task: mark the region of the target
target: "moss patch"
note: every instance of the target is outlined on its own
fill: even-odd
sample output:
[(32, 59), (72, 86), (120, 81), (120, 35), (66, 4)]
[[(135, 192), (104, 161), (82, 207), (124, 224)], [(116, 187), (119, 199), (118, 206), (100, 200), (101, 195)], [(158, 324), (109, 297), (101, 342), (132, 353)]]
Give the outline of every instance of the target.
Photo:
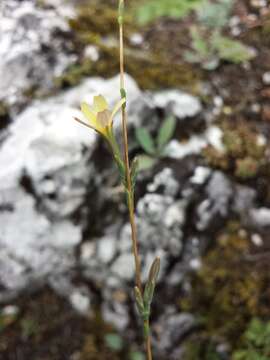
[[(61, 88), (78, 84), (85, 76), (102, 76), (107, 78), (116, 75), (119, 71), (118, 33), (117, 14), (117, 4), (114, 2), (110, 3), (102, 1), (90, 3), (85, 5), (78, 7), (78, 17), (69, 21), (75, 36), (75, 44), (77, 49), (81, 55), (79, 60), (76, 64), (71, 66), (62, 76), (55, 79), (56, 85)], [(165, 39), (161, 39), (158, 48), (156, 52), (156, 44), (152, 44), (145, 41), (140, 45), (133, 45), (130, 39), (133, 33), (143, 33), (143, 29), (137, 28), (130, 9), (127, 9), (125, 20), (126, 69), (129, 74), (135, 78), (142, 89), (157, 89), (169, 87), (182, 87), (196, 92), (198, 81), (201, 76), (200, 72), (189, 65), (176, 61), (173, 65), (173, 72), (171, 60), (168, 56), (170, 52), (170, 43)], [(83, 57), (83, 49), (88, 45), (94, 45), (97, 49), (99, 53), (99, 60), (95, 62)]]
[(88, 318), (79, 316), (70, 306), (65, 300), (55, 294), (52, 290), (46, 288), (35, 294), (30, 294), (22, 296), (14, 305), (18, 306), (19, 310), (18, 314), (14, 317), (1, 315), (1, 307), (0, 311), (0, 359), (11, 360), (15, 359), (20, 354), (20, 360), (35, 360), (39, 359), (46, 360), (74, 359), (83, 360), (113, 360), (128, 359), (127, 350), (127, 346), (125, 343), (122, 350), (116, 351), (111, 350), (106, 344), (105, 338), (107, 333), (111, 333), (115, 330), (103, 321), (97, 310), (95, 317)]
[(223, 131), (223, 143), (225, 151), (223, 152), (217, 150), (211, 146), (208, 146), (203, 153), (208, 164), (212, 166), (229, 172), (238, 178), (244, 180), (253, 178), (263, 171), (266, 164), (268, 163), (266, 155), (266, 145), (260, 142), (259, 135), (255, 128), (246, 122), (230, 123), (224, 121), (221, 126)]
[(8, 126), (10, 122), (9, 110), (8, 105), (3, 102), (0, 101), (0, 130), (1, 130)]
[[(230, 223), (224, 231), (218, 236), (216, 246), (204, 257), (202, 267), (200, 271), (192, 276), (192, 290), (186, 297), (181, 300), (181, 309), (197, 314), (200, 321), (202, 329), (197, 336), (198, 352), (206, 349), (211, 342), (227, 342), (233, 347), (237, 346), (240, 340), (242, 334), (245, 330), (250, 319), (257, 316), (264, 318), (270, 317), (270, 311), (268, 299), (269, 295), (269, 283), (270, 279), (269, 266), (262, 263), (259, 259), (255, 262), (253, 256), (251, 243), (247, 234), (244, 230), (240, 228), (238, 223)], [(206, 357), (200, 357), (200, 359), (209, 359)]]

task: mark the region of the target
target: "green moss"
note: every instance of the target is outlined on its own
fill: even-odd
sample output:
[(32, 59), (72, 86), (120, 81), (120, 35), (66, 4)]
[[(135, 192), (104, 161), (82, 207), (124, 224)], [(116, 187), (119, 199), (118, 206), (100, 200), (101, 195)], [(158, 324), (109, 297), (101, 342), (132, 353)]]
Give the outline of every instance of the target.
[(233, 346), (237, 344), (250, 319), (255, 316), (263, 317), (270, 316), (270, 310), (266, 300), (266, 294), (270, 278), (269, 271), (264, 267), (250, 261), (251, 255), (251, 244), (247, 234), (237, 223), (230, 223), (226, 229), (218, 236), (216, 246), (204, 257), (202, 267), (200, 271), (192, 276), (192, 290), (186, 297), (181, 300), (181, 306), (183, 310), (190, 311), (196, 314), (201, 321), (202, 326), (201, 339), (213, 339), (218, 338), (228, 342)]
[(216, 350), (216, 344), (212, 341), (207, 340), (209, 339), (204, 339), (200, 338), (198, 342), (198, 339), (191, 340), (186, 343), (185, 354), (185, 360), (203, 360), (201, 359), (210, 360), (222, 360), (221, 356), (220, 356)]
[[(56, 86), (60, 88), (77, 85), (84, 77), (91, 76), (101, 76), (107, 78), (111, 77), (119, 73), (118, 25), (117, 22), (117, 7), (115, 3), (111, 5), (103, 1), (95, 2), (89, 6), (82, 6), (78, 8), (78, 17), (69, 21), (74, 33), (74, 41), (76, 49), (82, 54), (84, 47), (90, 44), (95, 45), (99, 53), (99, 60), (95, 62), (81, 56), (79, 61), (68, 69), (62, 76), (55, 79)], [(172, 72), (172, 67), (171, 60), (167, 58), (170, 51), (170, 45), (166, 39), (160, 41), (158, 52), (155, 44), (147, 43), (147, 51), (144, 46), (139, 48), (131, 44), (130, 37), (133, 33), (142, 32), (136, 26), (131, 14), (132, 12), (127, 9), (127, 14), (125, 18), (125, 37), (126, 71), (137, 80), (139, 86), (143, 89), (157, 89), (169, 87), (182, 87), (196, 92), (198, 81), (201, 77), (201, 72), (189, 65), (181, 63), (174, 63)]]
[[(198, 92), (198, 82), (200, 78), (199, 74), (193, 71), (193, 70), (189, 65), (183, 64), (175, 64), (173, 73), (172, 71), (171, 64), (158, 57), (143, 57), (134, 52), (130, 52), (126, 54), (126, 70), (131, 76), (135, 78), (139, 86), (143, 89), (157, 89), (173, 87), (180, 87), (185, 88), (194, 92)], [(119, 71), (118, 48), (109, 48), (105, 49), (100, 47), (100, 60), (97, 62), (93, 62), (89, 59), (85, 59), (79, 63), (71, 66), (66, 73), (54, 80), (57, 87), (64, 87), (77, 85), (84, 77), (91, 76), (101, 76), (107, 78), (117, 75)]]
[(252, 178), (256, 176), (258, 172), (259, 168), (259, 164), (258, 164), (257, 160), (251, 157), (245, 157), (247, 158), (237, 160), (236, 163), (235, 175), (240, 178), (245, 179)]
[(83, 343), (80, 355), (80, 360), (101, 360), (105, 359), (116, 360), (121, 360), (121, 352), (115, 352), (109, 349), (105, 342), (105, 338), (106, 334), (112, 332), (112, 327), (106, 324), (97, 312), (95, 318), (91, 320), (91, 324), (88, 324), (93, 328), (84, 336)]
[(209, 165), (228, 171), (240, 179), (248, 179), (256, 177), (264, 166), (266, 162), (266, 145), (259, 143), (259, 135), (253, 127), (247, 123), (242, 122), (237, 124), (232, 125), (225, 122), (221, 126), (223, 130), (223, 142), (225, 151), (223, 152), (217, 150), (211, 146), (207, 147), (204, 151), (203, 154)]
[(3, 118), (8, 116), (9, 115), (9, 111), (8, 107), (6, 103), (0, 101), (0, 118)]
[(11, 119), (10, 118), (9, 112), (9, 108), (7, 104), (6, 103), (2, 101), (2, 103), (0, 100), (0, 130), (4, 129), (5, 128), (9, 125)]

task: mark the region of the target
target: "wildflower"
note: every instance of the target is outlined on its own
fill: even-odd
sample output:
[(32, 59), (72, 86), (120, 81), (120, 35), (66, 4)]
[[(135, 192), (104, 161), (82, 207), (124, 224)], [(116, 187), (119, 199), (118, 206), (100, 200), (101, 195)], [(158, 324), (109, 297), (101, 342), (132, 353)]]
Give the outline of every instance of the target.
[(125, 98), (122, 99), (117, 103), (112, 111), (109, 110), (108, 103), (102, 95), (94, 97), (93, 107), (90, 107), (87, 103), (83, 102), (81, 105), (81, 110), (83, 114), (88, 121), (88, 123), (85, 123), (77, 118), (76, 120), (93, 129), (108, 140), (110, 140), (112, 132), (113, 119), (116, 114), (120, 109), (125, 102)]

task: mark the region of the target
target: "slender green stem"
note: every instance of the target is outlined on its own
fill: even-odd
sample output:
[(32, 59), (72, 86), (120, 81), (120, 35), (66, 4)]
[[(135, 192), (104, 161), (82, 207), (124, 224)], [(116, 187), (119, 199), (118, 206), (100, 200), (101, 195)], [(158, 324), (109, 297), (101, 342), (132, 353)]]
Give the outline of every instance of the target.
[[(136, 280), (136, 284), (142, 292), (141, 273), (141, 266), (138, 251), (137, 230), (135, 222), (134, 209), (133, 193), (130, 174), (130, 170), (128, 148), (127, 122), (126, 105), (125, 107), (125, 103), (122, 107), (122, 129), (124, 144), (124, 154), (126, 173), (126, 178), (128, 201), (128, 205), (132, 236), (133, 251), (135, 264)], [(125, 90), (124, 75), (124, 54), (123, 31), (123, 20), (124, 0), (120, 0), (119, 5), (119, 27), (120, 49), (120, 82), (121, 94), (122, 96), (126, 94)]]
[(149, 317), (148, 320), (145, 321), (144, 326), (148, 328), (149, 329), (148, 331), (148, 335), (146, 337), (146, 346), (147, 360), (152, 360), (152, 354), (151, 343), (150, 330)]
[[(134, 208), (134, 196), (132, 187), (132, 183), (130, 173), (130, 169), (128, 149), (127, 119), (126, 108), (126, 103), (122, 107), (122, 129), (124, 144), (124, 151), (126, 182), (130, 223), (131, 225), (132, 241), (132, 245), (135, 263), (136, 285), (140, 292), (143, 293), (142, 283), (141, 278), (141, 264), (139, 255), (138, 250), (137, 229), (135, 221)], [(119, 25), (120, 56), (120, 91), (122, 97), (126, 97), (125, 85), (124, 80), (124, 48), (123, 33), (124, 11), (124, 0), (119, 0), (119, 15), (118, 19)], [(149, 317), (144, 323), (144, 328), (147, 328), (147, 332), (145, 335), (145, 342), (146, 346), (147, 360), (152, 360), (151, 340), (149, 326)]]

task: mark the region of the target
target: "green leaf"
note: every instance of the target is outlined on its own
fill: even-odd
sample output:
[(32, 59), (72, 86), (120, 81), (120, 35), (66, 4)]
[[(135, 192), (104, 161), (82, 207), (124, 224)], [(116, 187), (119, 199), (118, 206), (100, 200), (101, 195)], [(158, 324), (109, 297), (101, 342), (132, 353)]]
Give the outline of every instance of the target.
[(144, 354), (138, 351), (133, 351), (132, 353), (131, 351), (129, 358), (130, 356), (130, 360), (145, 360), (145, 358)]
[(119, 335), (114, 333), (110, 333), (105, 335), (105, 340), (107, 347), (115, 351), (119, 351), (122, 350), (124, 345), (123, 340)]
[(145, 287), (144, 294), (144, 305), (147, 311), (150, 313), (150, 310), (156, 284), (158, 276), (160, 269), (160, 259), (158, 256), (153, 262), (150, 269), (148, 277), (148, 280)]
[(144, 292), (144, 296), (145, 314), (150, 315), (150, 311), (151, 305), (153, 298), (155, 287), (155, 283), (151, 281), (148, 281), (146, 284)]
[(126, 173), (124, 162), (116, 155), (114, 155), (114, 157), (116, 164), (118, 168), (119, 173), (121, 181), (124, 186), (125, 188), (126, 186), (126, 177), (125, 173)]
[(212, 38), (212, 42), (213, 46), (217, 51), (220, 58), (224, 60), (238, 64), (250, 60), (255, 57), (255, 55), (253, 51), (248, 47), (243, 44), (239, 41), (228, 38), (219, 34), (214, 34), (216, 35)]
[(153, 138), (152, 137), (148, 130), (144, 128), (137, 128), (136, 131), (136, 138), (139, 143), (141, 146), (145, 151), (147, 153), (151, 155), (155, 154), (156, 150)]
[(158, 160), (155, 158), (151, 157), (147, 155), (141, 155), (139, 156), (138, 157), (138, 170), (141, 171), (148, 170), (152, 168), (157, 162)]
[(154, 282), (156, 284), (160, 269), (160, 258), (158, 257), (156, 257), (153, 262), (150, 269), (149, 273), (148, 280)]
[(172, 116), (167, 118), (161, 127), (159, 131), (157, 139), (157, 143), (159, 151), (162, 151), (172, 137), (174, 133), (176, 126), (176, 121), (174, 117)]
[(150, 0), (141, 5), (137, 9), (136, 14), (139, 24), (144, 25), (155, 20), (160, 17), (165, 17), (163, 16), (174, 18), (181, 18), (185, 16), (191, 11), (197, 7), (203, 0)]
[(227, 25), (229, 20), (233, 5), (233, 0), (220, 0), (214, 3), (207, 0), (203, 1), (201, 5), (197, 7), (197, 13), (199, 22), (209, 28), (222, 28)]
[(192, 40), (192, 45), (193, 49), (197, 52), (200, 57), (205, 58), (209, 57), (209, 55), (210, 51), (209, 46), (204, 38), (200, 35), (199, 30), (197, 27), (193, 26), (190, 31), (191, 36)]
[(135, 157), (132, 162), (130, 172), (132, 187), (134, 191), (134, 189), (135, 185), (137, 176), (139, 169), (139, 161), (138, 157)]
[(142, 317), (144, 313), (145, 308), (144, 310), (144, 304), (142, 295), (140, 289), (136, 286), (135, 285), (134, 292), (136, 305), (139, 312)]

